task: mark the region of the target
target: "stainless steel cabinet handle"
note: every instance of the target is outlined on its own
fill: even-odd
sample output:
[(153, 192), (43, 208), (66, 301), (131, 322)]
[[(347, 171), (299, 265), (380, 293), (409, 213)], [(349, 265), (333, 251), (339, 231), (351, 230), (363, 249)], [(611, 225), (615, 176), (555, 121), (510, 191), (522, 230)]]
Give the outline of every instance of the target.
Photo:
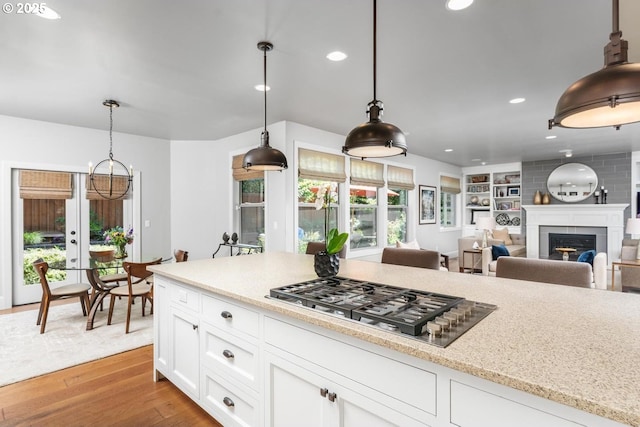
[(335, 393), (329, 393), (328, 396), (329, 401), (334, 402), (337, 397), (337, 394)]
[(233, 400), (228, 397), (224, 397), (223, 402), (227, 407), (234, 407), (235, 405), (233, 401)]
[(222, 353), (226, 358), (230, 359), (234, 358), (234, 353), (229, 350), (225, 349)]
[(326, 397), (328, 392), (328, 389), (324, 388), (322, 388), (321, 390), (320, 388), (320, 393), (322, 397)]
[(221, 311), (221, 316), (226, 319), (232, 319), (232, 315), (231, 313), (227, 311), (223, 311), (222, 313)]

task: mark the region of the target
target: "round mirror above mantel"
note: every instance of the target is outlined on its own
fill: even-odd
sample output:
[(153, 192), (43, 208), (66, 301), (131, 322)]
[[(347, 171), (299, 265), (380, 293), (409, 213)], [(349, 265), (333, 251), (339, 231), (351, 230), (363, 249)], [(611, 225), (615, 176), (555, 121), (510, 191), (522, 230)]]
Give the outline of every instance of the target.
[(598, 187), (598, 180), (597, 175), (593, 169), (585, 164), (577, 163), (567, 163), (559, 166), (550, 173), (547, 180), (547, 189), (549, 194), (554, 198), (562, 202), (571, 203), (579, 202), (587, 199), (592, 196)]

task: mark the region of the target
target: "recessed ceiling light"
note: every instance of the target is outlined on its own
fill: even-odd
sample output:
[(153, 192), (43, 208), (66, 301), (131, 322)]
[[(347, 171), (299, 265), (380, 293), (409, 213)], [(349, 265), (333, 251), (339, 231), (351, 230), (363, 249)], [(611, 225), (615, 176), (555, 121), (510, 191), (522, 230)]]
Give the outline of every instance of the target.
[(549, 135), (544, 138), (550, 140), (552, 139), (556, 139), (558, 137), (555, 135)]
[(520, 98), (514, 98), (509, 101), (509, 103), (513, 104), (517, 104), (525, 102), (525, 98), (518, 97)]
[[(264, 91), (264, 87), (266, 87), (262, 84), (259, 84), (254, 86), (254, 88), (258, 91)], [(270, 90), (270, 86), (267, 85), (266, 88), (267, 92), (268, 91)]]
[(475, 158), (470, 160), (473, 162), (477, 162), (482, 160), (479, 158)]
[(448, 148), (443, 151), (447, 152), (451, 152), (454, 150), (450, 148)]
[(474, 0), (447, 0), (446, 5), (447, 9), (454, 11), (456, 11), (464, 9), (468, 7), (472, 4)]
[(343, 52), (339, 51), (335, 51), (326, 55), (326, 58), (332, 61), (341, 61), (347, 58), (347, 55)]
[(56, 20), (61, 18), (61, 16), (54, 10), (49, 7), (44, 5), (45, 4), (41, 4), (40, 7), (40, 12), (36, 13), (37, 16), (47, 19), (52, 20)]
[(561, 153), (564, 153), (565, 157), (570, 158), (568, 157), (572, 157), (572, 150), (570, 149), (563, 149), (558, 151)]
[(486, 165), (486, 162), (482, 161), (484, 162), (481, 162), (481, 165)]

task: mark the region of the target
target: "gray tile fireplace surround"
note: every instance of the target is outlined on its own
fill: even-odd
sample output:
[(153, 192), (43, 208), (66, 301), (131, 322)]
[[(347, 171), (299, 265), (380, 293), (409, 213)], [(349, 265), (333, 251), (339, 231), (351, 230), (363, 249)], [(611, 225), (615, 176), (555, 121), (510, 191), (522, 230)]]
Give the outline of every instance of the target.
[[(539, 228), (539, 257), (545, 259), (546, 259), (553, 255), (549, 253), (549, 234), (553, 233), (564, 234), (596, 235), (596, 243), (595, 248), (596, 252), (607, 252), (607, 227), (559, 226), (545, 226), (541, 225)], [(555, 258), (562, 258), (560, 256)]]

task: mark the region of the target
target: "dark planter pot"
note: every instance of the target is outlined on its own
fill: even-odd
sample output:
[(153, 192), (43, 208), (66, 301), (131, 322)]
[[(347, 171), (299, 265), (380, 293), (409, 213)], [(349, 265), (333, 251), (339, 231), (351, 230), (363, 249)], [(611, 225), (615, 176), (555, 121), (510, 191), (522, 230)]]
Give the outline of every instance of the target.
[(337, 275), (339, 270), (340, 259), (338, 253), (329, 255), (324, 251), (320, 251), (314, 255), (314, 267), (316, 274), (320, 277), (332, 277)]

